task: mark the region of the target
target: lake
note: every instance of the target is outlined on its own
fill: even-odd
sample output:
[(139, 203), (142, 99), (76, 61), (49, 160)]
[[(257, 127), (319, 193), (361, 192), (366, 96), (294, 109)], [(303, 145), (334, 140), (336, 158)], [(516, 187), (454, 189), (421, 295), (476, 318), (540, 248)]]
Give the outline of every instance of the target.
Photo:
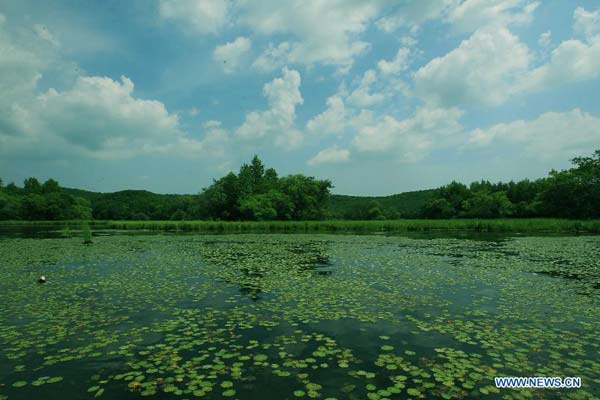
[[(156, 234), (111, 234), (95, 236), (93, 245), (83, 245), (80, 237), (3, 231), (0, 241), (0, 399), (220, 399), (302, 399), (505, 398), (581, 399), (600, 398), (600, 236), (542, 237), (515, 236), (415, 237), (372, 235), (245, 234), (231, 235)], [(582, 377), (581, 389), (496, 389), (494, 376), (535, 376)], [(47, 275), (47, 284), (37, 284), (38, 275)]]

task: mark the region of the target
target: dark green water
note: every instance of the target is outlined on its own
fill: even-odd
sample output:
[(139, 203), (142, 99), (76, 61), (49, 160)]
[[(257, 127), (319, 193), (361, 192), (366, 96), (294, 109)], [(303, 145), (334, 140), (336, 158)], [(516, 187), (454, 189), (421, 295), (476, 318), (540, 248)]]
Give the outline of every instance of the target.
[[(333, 235), (121, 235), (95, 236), (93, 245), (83, 246), (80, 238), (29, 232), (5, 232), (0, 244), (0, 399), (131, 399), (135, 398), (328, 399), (475, 398), (599, 398), (600, 390), (600, 237), (404, 237)], [(495, 389), (493, 378), (497, 376), (581, 376), (582, 389), (542, 390)], [(35, 283), (41, 273), (49, 278), (45, 286)]]

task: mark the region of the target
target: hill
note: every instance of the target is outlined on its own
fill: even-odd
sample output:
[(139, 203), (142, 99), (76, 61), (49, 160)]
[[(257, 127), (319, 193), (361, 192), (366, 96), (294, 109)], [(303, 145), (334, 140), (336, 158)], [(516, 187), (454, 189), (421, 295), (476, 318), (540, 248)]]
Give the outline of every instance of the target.
[[(87, 199), (91, 203), (94, 219), (140, 219), (165, 220), (193, 216), (198, 205), (194, 195), (170, 194), (159, 194), (143, 190), (127, 190), (109, 193), (95, 192), (72, 188), (63, 188), (64, 192), (73, 196)], [(424, 204), (430, 199), (434, 197), (435, 189), (402, 193), (388, 196), (365, 196), (331, 195), (329, 205), (330, 217), (336, 219), (369, 219), (368, 210), (376, 201), (386, 217), (416, 217)], [(180, 213), (173, 215), (181, 209), (185, 214)]]
[(149, 219), (158, 220), (181, 219), (188, 218), (194, 214), (193, 210), (195, 203), (193, 195), (168, 194), (158, 194), (143, 190), (127, 190), (109, 193), (102, 193), (70, 188), (63, 188), (63, 191), (75, 197), (81, 197), (89, 200), (92, 206), (93, 214), (93, 219), (103, 219), (144, 220)]
[(386, 218), (405, 218), (418, 217), (420, 210), (427, 201), (435, 197), (436, 189), (425, 190), (408, 192), (386, 196), (362, 196), (332, 195), (330, 199), (330, 207), (331, 217), (337, 219), (370, 219), (369, 212), (373, 207), (378, 207)]

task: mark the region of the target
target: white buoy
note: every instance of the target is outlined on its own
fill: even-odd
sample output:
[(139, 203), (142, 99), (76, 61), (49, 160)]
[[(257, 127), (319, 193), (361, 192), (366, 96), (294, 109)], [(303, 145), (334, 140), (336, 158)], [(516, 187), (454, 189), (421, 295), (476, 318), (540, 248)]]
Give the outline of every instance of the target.
[(43, 275), (38, 278), (38, 283), (46, 283), (46, 277)]

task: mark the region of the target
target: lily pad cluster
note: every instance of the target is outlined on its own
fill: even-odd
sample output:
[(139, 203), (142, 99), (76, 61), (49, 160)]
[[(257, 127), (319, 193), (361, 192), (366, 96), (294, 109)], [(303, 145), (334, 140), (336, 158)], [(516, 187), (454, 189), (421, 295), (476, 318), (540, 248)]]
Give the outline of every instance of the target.
[[(200, 236), (182, 235), (125, 235), (97, 236), (93, 246), (82, 246), (78, 238), (0, 239), (0, 399), (44, 398), (60, 393), (63, 398), (113, 398), (127, 393), (128, 398), (227, 398), (364, 399), (379, 400), (403, 398), (589, 398), (600, 397), (600, 237), (522, 237), (491, 241), (443, 238), (429, 240), (378, 236), (293, 235), (243, 235)], [(495, 376), (543, 376), (582, 376), (583, 386), (580, 390), (499, 390), (493, 385)], [(40, 273), (49, 277), (47, 285), (34, 284)]]

